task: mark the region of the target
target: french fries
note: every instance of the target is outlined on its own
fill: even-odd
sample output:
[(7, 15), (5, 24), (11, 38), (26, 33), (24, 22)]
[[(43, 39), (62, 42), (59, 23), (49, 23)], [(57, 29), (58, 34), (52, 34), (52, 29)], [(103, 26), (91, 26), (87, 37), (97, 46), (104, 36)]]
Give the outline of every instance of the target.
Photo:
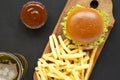
[(52, 52), (48, 53), (43, 54), (43, 55), (38, 61), (38, 66), (35, 68), (38, 80), (87, 80), (86, 77), (87, 75), (88, 77), (88, 73), (92, 65), (96, 50), (97, 50), (97, 48), (93, 49), (92, 53), (88, 52), (88, 51), (83, 49), (79, 46), (75, 45), (68, 39), (63, 40), (61, 36), (56, 37), (54, 33), (53, 35), (50, 36), (49, 39), (51, 51)]

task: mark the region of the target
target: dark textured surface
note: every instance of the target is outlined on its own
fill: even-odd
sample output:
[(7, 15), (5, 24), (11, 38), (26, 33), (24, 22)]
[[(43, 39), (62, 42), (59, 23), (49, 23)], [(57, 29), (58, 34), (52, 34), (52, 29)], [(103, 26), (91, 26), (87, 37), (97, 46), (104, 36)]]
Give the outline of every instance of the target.
[[(48, 14), (48, 18), (46, 24), (41, 28), (37, 30), (32, 30), (25, 27), (22, 23), (19, 16), (20, 14), (21, 9), (24, 4), (30, 0), (1, 0), (0, 5), (0, 51), (3, 52), (15, 52), (23, 54), (27, 59), (29, 64), (29, 68), (28, 71), (23, 80), (33, 80), (33, 72), (35, 67), (37, 63), (38, 58), (41, 56), (44, 49), (47, 43), (48, 39), (48, 37), (52, 32), (60, 15), (60, 14), (62, 11), (66, 2), (66, 0), (37, 0), (43, 3), (46, 7)], [(120, 9), (120, 0), (113, 0), (113, 10), (114, 16), (116, 21), (114, 27), (111, 32), (107, 41), (95, 66), (91, 76), (90, 79), (91, 80), (120, 80), (119, 72), (120, 72), (120, 49)]]
[(23, 54), (27, 59), (29, 64), (29, 67), (28, 71), (23, 80), (33, 80), (33, 73), (34, 69), (37, 64), (37, 61), (40, 56), (41, 56), (45, 46), (46, 46), (48, 39), (48, 37), (52, 32), (62, 11), (66, 2), (66, 0), (37, 0), (43, 3), (46, 7), (48, 15), (48, 18), (46, 24), (41, 28), (37, 30), (32, 30), (25, 27), (22, 23), (20, 19), (20, 12), (22, 8), (22, 7), (25, 3), (29, 1), (30, 0), (1, 0), (0, 5), (0, 51), (3, 52), (15, 52)]

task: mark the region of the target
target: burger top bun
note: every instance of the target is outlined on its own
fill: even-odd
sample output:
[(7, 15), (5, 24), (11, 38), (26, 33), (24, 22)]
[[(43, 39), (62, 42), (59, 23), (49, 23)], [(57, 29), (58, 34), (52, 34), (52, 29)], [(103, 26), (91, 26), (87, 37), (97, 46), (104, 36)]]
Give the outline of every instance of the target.
[(101, 35), (103, 31), (104, 25), (104, 21), (101, 15), (98, 10), (90, 8), (79, 8), (77, 7), (72, 11), (71, 12), (68, 16), (68, 17), (66, 25), (66, 31), (72, 40), (78, 43), (84, 44), (88, 44), (88, 43), (96, 41)]

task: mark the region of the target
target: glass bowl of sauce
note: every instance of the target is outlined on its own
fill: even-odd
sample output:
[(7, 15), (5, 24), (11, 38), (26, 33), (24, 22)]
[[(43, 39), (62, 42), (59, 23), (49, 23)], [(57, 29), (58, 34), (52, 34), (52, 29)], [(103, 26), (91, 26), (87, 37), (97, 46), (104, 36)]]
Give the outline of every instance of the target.
[(36, 1), (30, 1), (26, 3), (23, 7), (20, 14), (20, 17), (22, 21), (28, 28), (33, 29), (37, 29), (43, 26), (45, 23), (47, 19), (47, 14), (45, 6), (41, 3)]
[(13, 53), (0, 52), (0, 80), (21, 80), (27, 71), (28, 67), (28, 63), (26, 59), (23, 55), (16, 53), (13, 54)]

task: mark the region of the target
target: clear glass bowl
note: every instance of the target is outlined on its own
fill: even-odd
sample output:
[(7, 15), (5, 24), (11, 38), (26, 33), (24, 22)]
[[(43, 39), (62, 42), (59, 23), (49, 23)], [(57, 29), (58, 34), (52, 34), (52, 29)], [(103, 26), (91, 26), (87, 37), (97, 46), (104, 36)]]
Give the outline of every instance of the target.
[(37, 1), (31, 1), (27, 2), (24, 6), (23, 4), (23, 7), (20, 14), (21, 22), (22, 20), (23, 24), (27, 25), (25, 26), (31, 29), (37, 29), (43, 26), (45, 23), (47, 19), (47, 14), (45, 6), (41, 3)]
[[(15, 80), (21, 80), (23, 76), (24, 76), (27, 71), (28, 67), (28, 63), (26, 59), (23, 55), (16, 53), (12, 53), (0, 52), (0, 68), (1, 72), (3, 69), (3, 73), (5, 69), (6, 71), (7, 69), (7, 73), (4, 73), (9, 75), (11, 73), (9, 73), (11, 69), (14, 71), (11, 71), (15, 73), (14, 74), (18, 73), (17, 74), (15, 77)], [(11, 67), (12, 66), (14, 67)]]

